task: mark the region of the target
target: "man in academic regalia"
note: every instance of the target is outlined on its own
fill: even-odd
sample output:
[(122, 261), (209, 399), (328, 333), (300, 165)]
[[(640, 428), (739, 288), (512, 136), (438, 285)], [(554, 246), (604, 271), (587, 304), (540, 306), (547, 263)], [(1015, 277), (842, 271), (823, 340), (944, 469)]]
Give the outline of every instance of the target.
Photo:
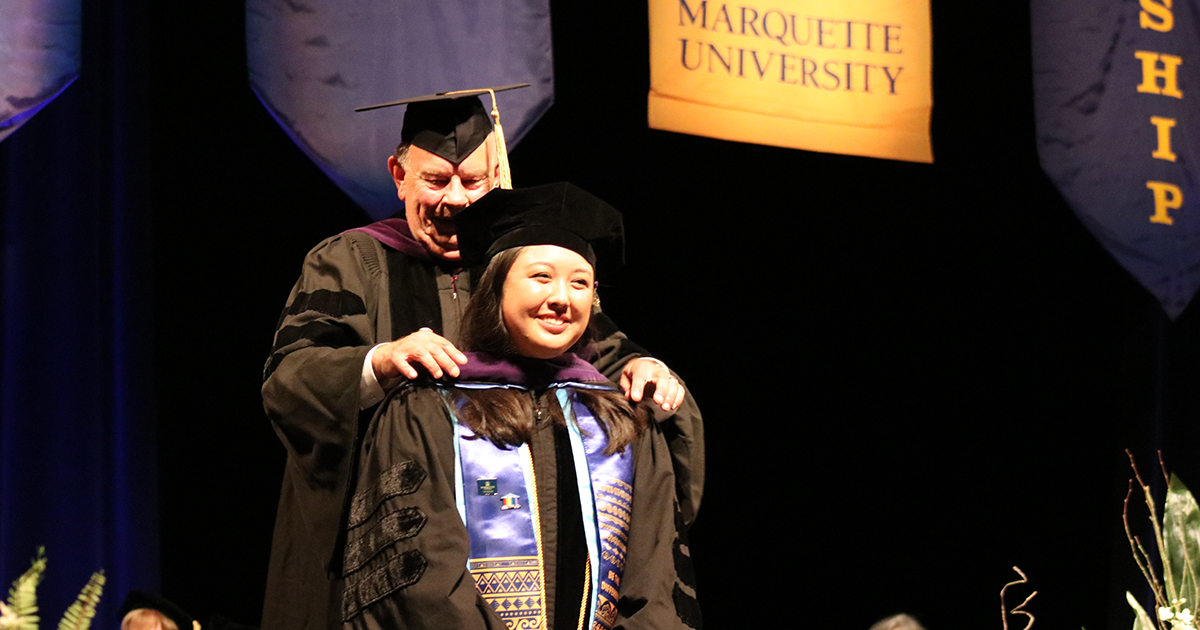
[[(345, 543), (342, 525), (359, 433), (386, 392), (425, 371), (437, 378), (446, 373), (456, 377), (466, 358), (456, 347), (461, 316), (471, 289), (470, 271), (461, 269), (453, 216), (499, 184), (500, 160), (491, 121), (475, 92), (456, 97), (414, 99), (406, 111), (399, 149), (387, 161), (406, 213), (326, 239), (309, 252), (280, 320), (272, 353), (264, 369), (264, 407), (289, 454), (274, 534), (263, 619), (263, 630), (322, 630), (341, 626), (341, 546)], [(703, 487), (703, 433), (699, 410), (675, 375), (629, 340), (604, 316), (597, 317), (602, 337), (592, 364), (636, 401), (651, 389), (676, 472), (677, 498), (684, 528), (694, 519)]]

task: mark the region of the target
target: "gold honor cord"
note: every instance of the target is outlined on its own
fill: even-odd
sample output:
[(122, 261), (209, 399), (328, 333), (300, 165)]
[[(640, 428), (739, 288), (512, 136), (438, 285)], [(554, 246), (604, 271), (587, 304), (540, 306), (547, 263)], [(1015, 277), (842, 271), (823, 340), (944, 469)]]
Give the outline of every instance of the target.
[(536, 480), (536, 474), (534, 469), (531, 449), (528, 444), (523, 444), (520, 449), (524, 456), (524, 463), (529, 473), (530, 479), (528, 496), (532, 518), (532, 522), (537, 551), (539, 594), (541, 598), (541, 604), (539, 608), (538, 629), (547, 629), (545, 572), (543, 544), (541, 528), (540, 511)]
[(588, 616), (588, 610), (590, 598), (591, 575), (590, 566), (590, 552), (585, 559), (585, 579), (580, 614), (578, 622), (577, 630), (585, 630), (585, 626)]
[[(504, 133), (500, 120), (495, 91), (493, 88), (487, 88), (486, 92), (490, 94), (492, 102), (491, 115), (494, 121), (495, 144), (498, 163), (499, 177), (499, 188), (512, 190), (513, 186)], [(443, 93), (448, 96), (457, 94), (477, 93), (481, 90), (462, 90)]]

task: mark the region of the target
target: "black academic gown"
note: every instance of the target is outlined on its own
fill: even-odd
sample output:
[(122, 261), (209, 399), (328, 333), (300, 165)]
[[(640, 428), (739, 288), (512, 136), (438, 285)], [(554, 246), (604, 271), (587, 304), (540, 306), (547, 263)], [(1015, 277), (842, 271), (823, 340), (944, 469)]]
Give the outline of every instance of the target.
[[(343, 617), (347, 630), (403, 630), (421, 628), (504, 630), (505, 624), (482, 599), (467, 568), (470, 540), (455, 503), (454, 430), (447, 406), (448, 386), (409, 386), (393, 394), (368, 426), (361, 450), (343, 568), (346, 590)], [(657, 629), (699, 627), (699, 613), (692, 596), (690, 559), (679, 530), (680, 518), (669, 449), (660, 429), (653, 425), (633, 444), (634, 494), (626, 567), (620, 586), (619, 615), (615, 627)], [(578, 623), (584, 591), (585, 542), (566, 430), (547, 422), (537, 423), (530, 445), (537, 484), (546, 589), (546, 612), (550, 629), (573, 630)], [(557, 405), (555, 389), (531, 392), (537, 406)]]

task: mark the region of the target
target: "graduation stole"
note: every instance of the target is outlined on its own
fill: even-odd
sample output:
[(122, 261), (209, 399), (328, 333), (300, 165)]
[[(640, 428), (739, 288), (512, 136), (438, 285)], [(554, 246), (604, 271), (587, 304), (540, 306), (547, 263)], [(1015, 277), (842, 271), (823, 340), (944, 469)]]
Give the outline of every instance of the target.
[[(478, 439), (450, 408), (457, 435), (455, 444), (456, 502), (470, 537), (469, 569), (484, 600), (512, 630), (536, 630), (546, 628), (544, 565), (535, 474), (528, 445), (502, 450), (486, 439)], [(590, 596), (580, 603), (580, 630), (609, 630), (614, 622), (629, 533), (633, 487), (632, 449), (628, 447), (610, 456), (604, 454), (608, 439), (592, 412), (562, 385), (583, 388), (610, 388), (584, 383), (555, 383), (554, 387), (567, 424), (588, 548), (587, 576)], [(526, 388), (515, 385), (460, 383), (458, 388)]]

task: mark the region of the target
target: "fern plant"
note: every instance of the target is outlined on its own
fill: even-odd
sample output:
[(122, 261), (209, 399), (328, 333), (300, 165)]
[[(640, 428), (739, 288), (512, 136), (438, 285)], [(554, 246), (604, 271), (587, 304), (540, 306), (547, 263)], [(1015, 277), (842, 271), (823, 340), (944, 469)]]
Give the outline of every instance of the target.
[[(30, 568), (15, 581), (10, 589), (7, 604), (0, 601), (0, 630), (38, 630), (40, 618), (37, 613), (36, 589), (44, 574), (47, 563), (43, 548), (39, 548)], [(93, 574), (73, 604), (68, 608), (58, 626), (58, 630), (87, 630), (93, 617), (100, 598), (105, 580), (103, 570)]]
[(103, 588), (105, 577), (102, 570), (93, 574), (76, 599), (65, 612), (58, 626), (58, 630), (87, 630), (95, 614)]

